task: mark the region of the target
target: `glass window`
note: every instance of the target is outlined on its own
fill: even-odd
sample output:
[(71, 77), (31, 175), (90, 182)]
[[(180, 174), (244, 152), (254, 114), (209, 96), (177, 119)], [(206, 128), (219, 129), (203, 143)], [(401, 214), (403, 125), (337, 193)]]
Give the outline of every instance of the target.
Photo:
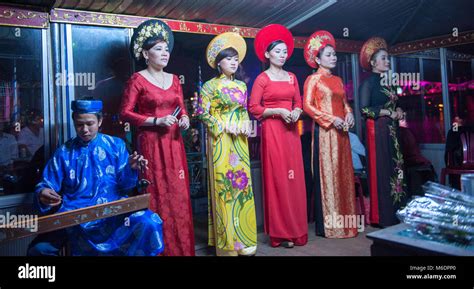
[(43, 101), (42, 68), (42, 33), (40, 29), (36, 29), (12, 27), (0, 27), (0, 157), (0, 195), (6, 195), (18, 193), (32, 192), (41, 175), (44, 164), (44, 140)]
[[(342, 80), (344, 85), (344, 89), (346, 94), (347, 99), (355, 115), (356, 111), (354, 97), (354, 87), (352, 75), (352, 62), (350, 53), (337, 53), (337, 65), (334, 70), (334, 74), (339, 76)], [(360, 124), (356, 122), (354, 127), (353, 132), (357, 131), (356, 127), (360, 125)]]
[(462, 122), (463, 125), (474, 125), (474, 84), (473, 80), (474, 58), (474, 44), (458, 46), (447, 48), (447, 67), (449, 86), (449, 90), (451, 123), (458, 123)]
[(438, 55), (436, 59), (433, 59), (423, 58), (423, 77), (425, 81), (436, 82), (441, 82), (441, 73), (439, 55), (437, 52)]
[[(405, 111), (407, 115), (407, 123), (410, 128), (413, 132), (423, 131), (422, 127), (423, 117), (424, 113), (419, 113), (423, 111), (423, 102), (422, 91), (417, 85), (413, 88), (407, 85), (402, 85), (403, 90), (399, 98), (398, 105)], [(406, 55), (404, 56), (395, 58), (395, 62), (396, 72), (401, 73), (420, 73), (420, 58), (415, 56)], [(423, 136), (418, 139), (419, 143), (422, 140)]]
[[(419, 132), (419, 143), (445, 143), (444, 111), (444, 106), (442, 93), (441, 72), (441, 66), (439, 58), (437, 59), (422, 59), (422, 68), (421, 91), (423, 99), (421, 113), (418, 118), (422, 118), (421, 127), (417, 131), (416, 136)], [(410, 117), (407, 116), (407, 122), (410, 123)], [(412, 116), (417, 119), (416, 115)]]
[(125, 140), (130, 144), (130, 134), (126, 135), (129, 131), (125, 125), (120, 122), (119, 117), (119, 113), (122, 96), (125, 84), (131, 74), (132, 60), (129, 51), (129, 29), (123, 28), (94, 27), (90, 26), (72, 25), (72, 32), (73, 63), (74, 69), (73, 75), (67, 75), (68, 81), (73, 78), (76, 99), (83, 97), (92, 97), (103, 100), (104, 110), (104, 119), (100, 132), (119, 137)]
[(354, 91), (352, 75), (352, 67), (351, 54), (345, 53), (337, 53), (337, 57), (338, 59), (336, 68), (334, 70), (334, 74), (342, 78), (344, 85), (346, 96), (353, 109), (354, 109)]
[(443, 111), (444, 107), (442, 95), (441, 76), (441, 69), (438, 50), (434, 50), (414, 54), (395, 56), (396, 71), (401, 79), (410, 79), (416, 81), (411, 85), (402, 82), (402, 90), (399, 99), (399, 105), (406, 113), (406, 124), (416, 137), (419, 143), (443, 143), (445, 139), (444, 116)]

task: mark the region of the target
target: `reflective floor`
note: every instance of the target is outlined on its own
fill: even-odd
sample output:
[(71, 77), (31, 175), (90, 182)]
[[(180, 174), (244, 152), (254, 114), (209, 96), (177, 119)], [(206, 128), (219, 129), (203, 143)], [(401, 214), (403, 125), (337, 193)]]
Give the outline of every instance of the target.
[[(370, 248), (372, 241), (365, 237), (367, 234), (380, 229), (367, 226), (364, 231), (355, 238), (345, 239), (328, 239), (314, 235), (314, 223), (309, 224), (309, 233), (307, 245), (299, 247), (297, 246), (291, 249), (280, 247), (274, 248), (269, 245), (268, 237), (262, 232), (258, 234), (258, 239), (257, 256), (370, 256)], [(215, 256), (215, 248), (207, 246), (207, 216), (204, 215), (200, 216), (194, 216), (196, 251), (196, 256)]]

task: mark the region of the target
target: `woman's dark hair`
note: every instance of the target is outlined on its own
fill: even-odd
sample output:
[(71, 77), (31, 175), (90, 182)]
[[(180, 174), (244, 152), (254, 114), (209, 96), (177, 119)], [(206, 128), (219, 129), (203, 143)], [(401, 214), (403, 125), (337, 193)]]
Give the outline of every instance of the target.
[(379, 53), (383, 51), (387, 52), (388, 55), (388, 51), (384, 48), (381, 48), (379, 49), (375, 52), (372, 55), (369, 62), (371, 64), (372, 61), (375, 61)]
[(239, 55), (238, 54), (237, 50), (231, 47), (224, 49), (221, 51), (219, 53), (216, 57), (215, 62), (217, 68), (218, 63), (223, 59), (229, 57), (233, 57), (237, 55)]
[[(275, 46), (279, 45), (280, 44), (285, 42), (281, 40), (277, 40), (275, 41), (274, 41), (267, 47), (266, 52), (269, 52), (275, 48)], [(270, 64), (267, 58), (266, 61), (262, 64), (263, 70), (267, 70), (270, 65)]]
[(147, 39), (146, 39), (142, 46), (143, 50), (149, 50), (153, 47), (158, 43), (161, 42), (165, 42), (165, 41), (162, 37), (156, 36), (152, 37), (151, 37)]
[[(142, 44), (142, 49), (147, 51), (154, 47), (157, 43), (161, 42), (165, 42), (165, 40), (161, 37), (157, 36), (153, 36), (145, 40), (143, 46)], [(147, 66), (146, 62), (143, 56), (138, 60), (136, 60), (136, 70), (138, 71), (142, 69), (145, 69)]]
[[(215, 63), (217, 72), (217, 77), (221, 76), (222, 75), (222, 71), (220, 69), (218, 65), (221, 60), (228, 57), (233, 57), (238, 55), (238, 51), (235, 49), (231, 47), (221, 50), (215, 59)], [(239, 69), (240, 71), (240, 64), (234, 76), (236, 79), (240, 79), (240, 74)]]
[(324, 50), (328, 47), (332, 47), (334, 50), (334, 47), (332, 45), (328, 44), (324, 47), (325, 48), (320, 49), (317, 55), (318, 58), (321, 58), (321, 56)]
[(267, 48), (266, 51), (269, 52), (278, 45), (282, 43), (286, 43), (284, 41), (280, 40), (275, 40), (277, 41), (273, 41)]

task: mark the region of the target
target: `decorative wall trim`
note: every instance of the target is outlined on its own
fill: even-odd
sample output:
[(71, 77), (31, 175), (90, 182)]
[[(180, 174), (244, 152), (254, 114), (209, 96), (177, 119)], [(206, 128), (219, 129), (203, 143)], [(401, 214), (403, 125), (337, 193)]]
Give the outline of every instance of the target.
[[(176, 32), (194, 33), (198, 34), (217, 35), (224, 32), (237, 32), (242, 36), (248, 38), (254, 38), (259, 30), (259, 28), (203, 23), (199, 22), (176, 20), (134, 16), (103, 13), (97, 12), (62, 9), (53, 9), (51, 12), (51, 22), (91, 25), (133, 28), (137, 27), (141, 23), (149, 19), (158, 19), (163, 21), (169, 25), (172, 30)], [(340, 39), (337, 42), (337, 51), (344, 52), (357, 53), (362, 46), (362, 42)], [(307, 38), (305, 37), (295, 37), (295, 48), (303, 48)]]
[(41, 12), (30, 10), (9, 6), (0, 6), (0, 26), (13, 26), (18, 27), (41, 28), (47, 28), (49, 25), (49, 13)]
[[(438, 48), (434, 48), (436, 49), (425, 50), (416, 52), (412, 52), (408, 54), (399, 54), (396, 56), (407, 58), (414, 58), (435, 59), (440, 59), (440, 53)], [(446, 56), (447, 54), (447, 60), (460, 61), (470, 61), (473, 57), (473, 55), (468, 54), (455, 51), (447, 51)]]
[(474, 31), (468, 31), (464, 32), (460, 32), (458, 36), (456, 37), (449, 35), (442, 36), (419, 40), (410, 42), (402, 43), (393, 46), (389, 49), (390, 54), (395, 55), (410, 53), (436, 48), (453, 46), (474, 43)]
[[(50, 14), (11, 6), (4, 6), (0, 5), (0, 26), (15, 26), (35, 28), (45, 28), (49, 27), (49, 22), (65, 23), (87, 25), (117, 27), (130, 28), (134, 28), (144, 21), (155, 18), (127, 15), (65, 9), (51, 9)], [(474, 31), (459, 32), (458, 37), (448, 35), (398, 44), (393, 46), (389, 49), (392, 55), (396, 55), (412, 53), (436, 48), (473, 43), (474, 43)], [(157, 18), (168, 24), (173, 31), (180, 32), (213, 35), (217, 35), (221, 33), (233, 31), (247, 38), (254, 38), (259, 30), (259, 28), (204, 23), (200, 22), (166, 19)], [(348, 53), (359, 53), (364, 41), (358, 41), (343, 39), (337, 39), (337, 51)], [(295, 37), (295, 48), (303, 48), (307, 38), (299, 36)]]
[(168, 24), (173, 31), (180, 32), (203, 34), (216, 35), (224, 32), (228, 32), (232, 31), (237, 32), (244, 37), (250, 38), (254, 38), (259, 29), (255, 28), (236, 26), (202, 23), (198, 22), (177, 20), (156, 18), (104, 13), (87, 11), (83, 11), (63, 9), (53, 9), (51, 12), (51, 22), (55, 22), (76, 24), (119, 27), (130, 28), (134, 28), (143, 22), (149, 19), (158, 19)]

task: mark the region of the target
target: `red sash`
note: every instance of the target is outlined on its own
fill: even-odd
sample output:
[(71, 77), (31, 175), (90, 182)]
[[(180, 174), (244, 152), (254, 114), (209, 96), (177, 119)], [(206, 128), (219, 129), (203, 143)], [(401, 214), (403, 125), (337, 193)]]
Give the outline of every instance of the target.
[(375, 121), (372, 119), (367, 119), (366, 123), (367, 127), (367, 134), (368, 156), (369, 182), (370, 200), (370, 223), (374, 223), (379, 224), (378, 196), (377, 185), (377, 177), (376, 156), (375, 133)]

